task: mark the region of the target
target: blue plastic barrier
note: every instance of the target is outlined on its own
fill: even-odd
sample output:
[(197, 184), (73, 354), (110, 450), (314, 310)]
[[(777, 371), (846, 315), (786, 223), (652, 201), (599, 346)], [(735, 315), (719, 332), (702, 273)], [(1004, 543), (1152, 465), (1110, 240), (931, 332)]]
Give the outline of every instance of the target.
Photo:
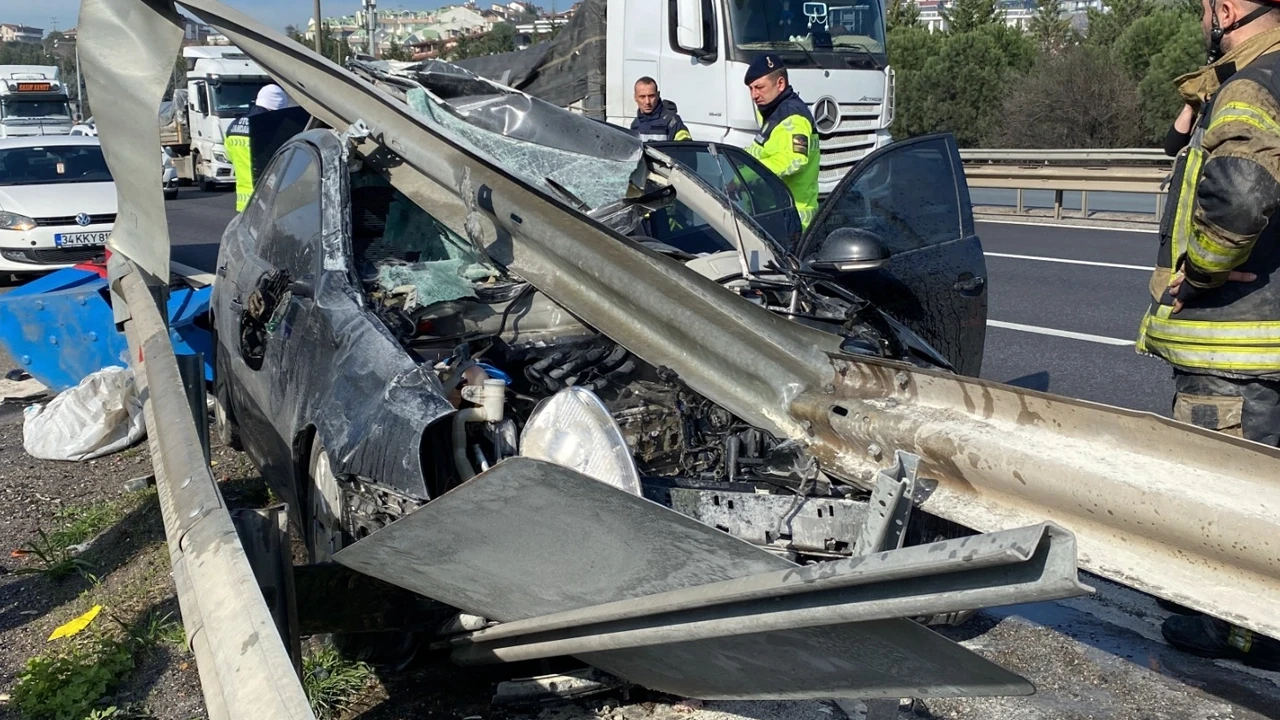
[[(127, 366), (127, 340), (114, 325), (107, 280), (97, 272), (77, 267), (56, 271), (0, 295), (0, 341), (20, 367), (53, 390), (60, 391), (76, 385), (86, 376), (107, 366)], [(170, 289), (168, 308), (170, 334), (176, 354), (204, 353), (206, 380), (213, 380), (213, 345), (206, 318), (212, 287), (194, 289), (180, 285)]]

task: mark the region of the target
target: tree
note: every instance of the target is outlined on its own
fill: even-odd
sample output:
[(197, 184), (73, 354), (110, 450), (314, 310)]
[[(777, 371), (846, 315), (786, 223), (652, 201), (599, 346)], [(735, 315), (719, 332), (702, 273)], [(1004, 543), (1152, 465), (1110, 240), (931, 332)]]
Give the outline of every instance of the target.
[(393, 40), (388, 49), (381, 53), (381, 59), (391, 61), (408, 61), (412, 59), (412, 54), (405, 45)]
[(1002, 102), (1013, 78), (1030, 68), (1036, 55), (1034, 44), (1020, 32), (1001, 23), (961, 33), (947, 35), (933, 34), (921, 28), (898, 28), (889, 33), (889, 57), (897, 72), (897, 115), (892, 132), (900, 138), (941, 131), (952, 131), (962, 147), (979, 146), (998, 126)]
[(1004, 23), (1004, 13), (999, 9), (997, 0), (957, 0), (952, 7), (941, 12), (947, 26), (947, 33), (953, 35), (965, 33), (987, 26), (995, 25)]
[[(1184, 13), (1173, 10), (1159, 10), (1132, 23), (1117, 39), (1111, 49), (1116, 62), (1126, 69), (1135, 80), (1139, 81), (1147, 75), (1151, 59), (1166, 48), (1186, 23), (1189, 16)], [(1199, 19), (1193, 19), (1197, 24)]]
[[(326, 24), (320, 24), (319, 29), (321, 44), (321, 55), (339, 65), (344, 65), (348, 57), (352, 54), (349, 46), (345, 41), (334, 36), (331, 28)], [(308, 39), (294, 27), (290, 27), (285, 29), (289, 37), (309, 48), (314, 49), (314, 42)]]
[(888, 0), (886, 8), (886, 23), (889, 30), (899, 27), (920, 27), (920, 9), (914, 0)]
[(1061, 0), (1040, 0), (1037, 10), (1029, 25), (1030, 34), (1042, 51), (1051, 54), (1058, 53), (1076, 41), (1075, 33), (1068, 18), (1064, 17)]
[(993, 146), (1017, 148), (1107, 148), (1133, 147), (1144, 143), (1146, 134), (1140, 124), (1133, 121), (1142, 113), (1136, 81), (1122, 68), (1117, 67), (1104, 48), (1076, 45), (1057, 53), (1043, 55), (1032, 70), (1013, 84), (1002, 105), (1000, 126), (988, 139)]
[(1199, 19), (1185, 14), (1174, 36), (1166, 43), (1161, 51), (1150, 58), (1147, 71), (1138, 86), (1143, 122), (1149, 141), (1158, 145), (1163, 139), (1169, 127), (1185, 103), (1173, 82), (1177, 77), (1195, 70), (1205, 63), (1205, 46)]
[(1112, 0), (1108, 4), (1108, 11), (1104, 12), (1093, 8), (1087, 8), (1088, 29), (1086, 39), (1091, 44), (1110, 48), (1130, 25), (1139, 19), (1150, 14), (1156, 8), (1151, 0)]

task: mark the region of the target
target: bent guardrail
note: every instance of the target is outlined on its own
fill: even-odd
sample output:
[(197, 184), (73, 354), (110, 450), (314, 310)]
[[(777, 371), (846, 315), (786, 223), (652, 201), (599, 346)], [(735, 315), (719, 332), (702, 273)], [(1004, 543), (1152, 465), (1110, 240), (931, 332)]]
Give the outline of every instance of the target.
[(196, 663), (210, 720), (262, 718), (309, 720), (315, 719), (259, 587), (215, 480), (206, 461), (186, 396), (169, 335), (152, 292), (135, 265), (118, 254), (111, 261), (128, 266), (118, 281), (118, 289), (127, 302), (130, 319), (124, 323), (136, 385), (143, 400), (148, 437), (175, 585), (187, 639)]

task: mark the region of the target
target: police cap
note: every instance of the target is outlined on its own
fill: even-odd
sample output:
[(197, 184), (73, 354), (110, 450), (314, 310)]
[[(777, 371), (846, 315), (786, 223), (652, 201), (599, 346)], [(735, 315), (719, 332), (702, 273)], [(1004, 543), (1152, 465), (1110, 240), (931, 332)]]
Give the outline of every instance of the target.
[(784, 68), (785, 67), (781, 58), (777, 55), (773, 53), (767, 53), (758, 57), (749, 65), (744, 78), (744, 84), (749, 85), (758, 79)]

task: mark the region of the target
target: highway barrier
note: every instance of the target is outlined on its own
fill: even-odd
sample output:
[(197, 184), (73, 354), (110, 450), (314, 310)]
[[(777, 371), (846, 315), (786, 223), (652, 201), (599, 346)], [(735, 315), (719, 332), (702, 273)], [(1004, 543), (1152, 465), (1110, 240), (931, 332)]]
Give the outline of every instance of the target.
[(1026, 190), (1054, 191), (1054, 217), (1061, 220), (1063, 211), (1063, 196), (1066, 191), (1081, 191), (1081, 217), (1089, 217), (1088, 196), (1089, 192), (1118, 192), (1154, 195), (1154, 217), (1159, 218), (1163, 212), (1165, 187), (1172, 170), (1173, 159), (1158, 149), (1076, 150), (1044, 149), (1018, 150), (1000, 149), (961, 150), (966, 177), (971, 188), (1005, 189), (1017, 191), (1017, 214), (1025, 213), (1024, 194)]

